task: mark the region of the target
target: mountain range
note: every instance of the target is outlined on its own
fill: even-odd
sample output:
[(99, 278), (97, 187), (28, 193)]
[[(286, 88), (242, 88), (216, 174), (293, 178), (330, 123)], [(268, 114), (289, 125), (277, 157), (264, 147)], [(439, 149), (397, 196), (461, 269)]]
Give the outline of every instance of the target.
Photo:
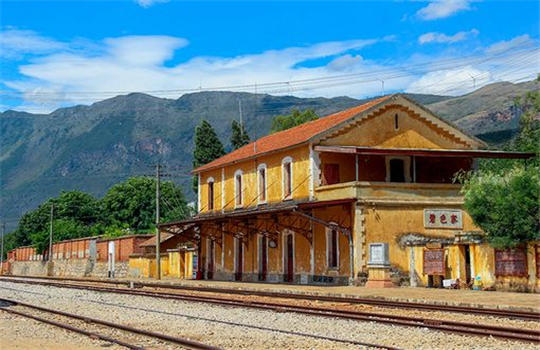
[[(168, 166), (169, 179), (182, 184), (188, 198), (193, 199), (194, 195), (189, 184), (192, 159), (194, 128), (204, 118), (213, 125), (226, 147), (230, 152), (230, 127), (232, 120), (239, 117), (239, 100), (242, 107), (243, 122), (252, 140), (269, 133), (272, 116), (290, 113), (293, 108), (303, 109), (312, 108), (321, 116), (358, 105), (366, 101), (347, 97), (327, 98), (304, 98), (233, 92), (200, 92), (183, 95), (177, 99), (166, 99), (139, 93), (118, 96), (91, 104), (58, 109), (49, 114), (34, 114), (11, 110), (0, 113), (0, 220), (15, 223), (22, 214), (62, 190), (80, 189), (101, 196), (112, 185), (130, 176), (152, 174), (152, 166), (159, 162)], [(504, 82), (488, 85), (468, 94), (459, 97), (416, 94), (407, 94), (413, 99), (431, 109), (434, 113), (482, 139), (494, 145), (511, 137), (517, 130), (521, 111), (513, 105), (514, 99), (527, 91), (540, 89), (539, 83), (533, 81), (516, 84)]]

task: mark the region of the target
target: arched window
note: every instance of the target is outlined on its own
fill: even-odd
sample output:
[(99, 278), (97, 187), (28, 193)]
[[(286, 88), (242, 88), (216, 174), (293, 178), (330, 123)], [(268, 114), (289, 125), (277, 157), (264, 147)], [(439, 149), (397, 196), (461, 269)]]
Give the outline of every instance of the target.
[(207, 195), (208, 195), (207, 201), (208, 205), (207, 203), (208, 210), (214, 210), (214, 185), (215, 181), (213, 177), (209, 177), (207, 181), (207, 186), (208, 191)]
[(339, 233), (336, 227), (327, 227), (326, 230), (327, 254), (327, 265), (329, 269), (339, 269)]
[(266, 164), (260, 164), (258, 167), (258, 202), (259, 204), (263, 204), (267, 202), (267, 168)]
[(282, 184), (283, 200), (292, 199), (293, 185), (293, 169), (292, 165), (293, 161), (291, 157), (287, 157), (282, 160)]
[(243, 205), (243, 173), (240, 169), (235, 172), (234, 178), (235, 188), (235, 207), (242, 207)]

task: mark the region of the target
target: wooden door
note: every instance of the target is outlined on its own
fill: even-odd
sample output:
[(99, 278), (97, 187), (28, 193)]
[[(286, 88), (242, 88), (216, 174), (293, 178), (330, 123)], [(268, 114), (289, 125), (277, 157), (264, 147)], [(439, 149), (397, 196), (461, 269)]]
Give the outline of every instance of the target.
[(214, 239), (209, 241), (208, 262), (208, 266), (207, 279), (212, 280), (214, 276), (215, 260), (215, 243)]
[(260, 240), (259, 254), (260, 260), (259, 267), (260, 265), (259, 280), (260, 281), (266, 281), (267, 277), (267, 255), (268, 239), (266, 236), (262, 236)]
[(243, 243), (241, 239), (236, 238), (236, 243), (237, 241), (236, 248), (236, 258), (235, 275), (235, 279), (236, 281), (240, 281), (242, 280), (243, 268)]
[(286, 236), (286, 262), (285, 281), (288, 282), (293, 282), (294, 278), (294, 247), (293, 236), (294, 235), (290, 234)]

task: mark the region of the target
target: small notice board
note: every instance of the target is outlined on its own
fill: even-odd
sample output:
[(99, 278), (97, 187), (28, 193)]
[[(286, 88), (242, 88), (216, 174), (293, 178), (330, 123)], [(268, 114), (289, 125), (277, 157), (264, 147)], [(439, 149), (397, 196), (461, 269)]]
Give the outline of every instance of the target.
[(527, 255), (525, 249), (509, 249), (505, 250), (495, 250), (495, 276), (512, 276), (525, 277), (528, 275), (527, 270)]
[(444, 249), (427, 249), (423, 251), (423, 273), (426, 275), (445, 275), (445, 268)]

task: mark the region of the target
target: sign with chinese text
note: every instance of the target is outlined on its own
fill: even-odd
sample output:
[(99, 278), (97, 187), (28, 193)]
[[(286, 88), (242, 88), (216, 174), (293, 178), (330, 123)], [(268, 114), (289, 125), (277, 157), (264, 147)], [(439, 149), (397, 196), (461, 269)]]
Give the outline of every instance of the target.
[(509, 249), (505, 250), (495, 250), (495, 276), (518, 276), (525, 277), (528, 275), (527, 270), (527, 255), (525, 249)]
[(440, 209), (424, 209), (424, 228), (440, 228), (459, 229), (463, 229), (462, 216), (462, 210)]
[(433, 249), (427, 250), (427, 249), (423, 251), (423, 273), (426, 275), (445, 275), (445, 268), (444, 249)]

